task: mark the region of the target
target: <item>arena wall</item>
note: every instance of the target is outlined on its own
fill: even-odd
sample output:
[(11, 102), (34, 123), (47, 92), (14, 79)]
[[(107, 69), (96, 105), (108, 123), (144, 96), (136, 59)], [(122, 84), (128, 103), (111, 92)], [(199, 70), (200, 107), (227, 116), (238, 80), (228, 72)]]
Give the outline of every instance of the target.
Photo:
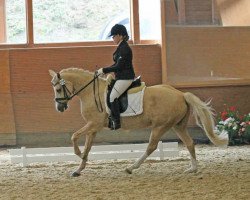
[[(49, 68), (56, 71), (70, 67), (79, 67), (93, 71), (100, 67), (109, 65), (113, 61), (111, 56), (116, 46), (96, 46), (94, 47), (76, 47), (9, 49), (0, 51), (1, 61), (0, 75), (2, 83), (0, 86), (1, 106), (0, 145), (36, 146), (62, 146), (71, 144), (70, 138), (72, 133), (83, 126), (80, 113), (78, 98), (73, 99), (67, 112), (59, 113), (55, 111), (53, 100), (54, 96), (50, 82), (51, 78), (48, 72)], [(203, 100), (212, 99), (212, 105), (218, 113), (223, 110), (223, 104), (234, 105), (243, 113), (250, 112), (250, 89), (249, 72), (250, 64), (249, 60), (250, 50), (249, 27), (239, 28), (235, 27), (215, 28), (168, 27), (167, 36), (167, 68), (162, 69), (160, 45), (133, 45), (135, 71), (137, 75), (142, 75), (142, 79), (149, 85), (168, 83), (183, 91), (193, 92)], [(131, 132), (120, 131), (116, 132), (104, 131), (96, 137), (96, 143), (135, 142), (147, 141), (150, 133), (148, 129)], [(189, 125), (190, 129), (195, 137), (205, 137), (191, 118)], [(175, 139), (173, 132), (161, 139)], [(162, 79), (163, 70), (167, 71), (167, 79)], [(213, 70), (213, 76), (210, 75)], [(233, 77), (238, 79), (231, 79)]]
[[(51, 84), (51, 78), (48, 72), (49, 68), (57, 71), (70, 67), (77, 67), (92, 71), (95, 71), (97, 68), (107, 66), (113, 63), (112, 58), (112, 54), (116, 47), (114, 46), (100, 46), (96, 47), (79, 47), (57, 48), (38, 48), (0, 50), (1, 62), (1, 75), (3, 83), (0, 87), (0, 91), (2, 98), (0, 136), (0, 145), (11, 145), (15, 144), (20, 145), (35, 143), (42, 145), (43, 141), (50, 140), (47, 134), (54, 138), (61, 138), (60, 134), (66, 134), (71, 133), (83, 126), (80, 113), (79, 102), (77, 98), (73, 99), (70, 105), (69, 112), (61, 113), (56, 112), (54, 105), (54, 95)], [(142, 75), (142, 79), (149, 85), (161, 84), (161, 52), (160, 45), (132, 45), (134, 53), (134, 62), (135, 70), (137, 75)], [(45, 138), (36, 137), (36, 134), (46, 135)], [(37, 143), (32, 138), (32, 133), (37, 139)], [(54, 133), (59, 136), (50, 135)], [(58, 140), (58, 144), (63, 141)]]
[(250, 71), (248, 70), (250, 67), (249, 57), (250, 53), (250, 27), (175, 27), (170, 27), (168, 27), (166, 36), (167, 40), (167, 67), (168, 81), (177, 82), (194, 82), (198, 80), (202, 82), (208, 81), (213, 82), (221, 80), (229, 80), (236, 81), (242, 79), (246, 79), (250, 77)]

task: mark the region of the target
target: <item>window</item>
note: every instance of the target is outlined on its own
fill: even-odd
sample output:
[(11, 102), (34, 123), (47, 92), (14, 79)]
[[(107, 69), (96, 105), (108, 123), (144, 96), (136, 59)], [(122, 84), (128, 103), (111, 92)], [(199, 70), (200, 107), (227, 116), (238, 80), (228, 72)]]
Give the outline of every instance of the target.
[(11, 44), (16, 43), (14, 44), (26, 43), (27, 39), (26, 38), (26, 17), (25, 0), (6, 0), (4, 1), (0, 1), (0, 31), (0, 43), (4, 43)]
[(160, 0), (139, 0), (139, 10), (140, 30), (140, 39), (143, 40), (159, 40), (160, 38), (161, 31), (161, 27), (160, 4)]
[(113, 1), (105, 0), (53, 0), (55, 1), (47, 0), (33, 0), (33, 4), (34, 42), (37, 43), (71, 42), (88, 41), (108, 40), (108, 34), (112, 26), (116, 23), (124, 23), (128, 26), (130, 26), (130, 7), (129, 0), (111, 0)]
[[(0, 0), (0, 44), (26, 44), (29, 33), (29, 42), (28, 46), (32, 46), (33, 44), (48, 45), (46, 44), (55, 45), (53, 43), (69, 43), (101, 41), (112, 41), (108, 36), (112, 26), (118, 23), (125, 25), (131, 39), (130, 24), (130, 3), (137, 4), (137, 1), (127, 0), (57, 0), (29, 0)], [(160, 39), (160, 0), (138, 0), (139, 4), (140, 28), (140, 40), (156, 40)], [(26, 16), (27, 12), (26, 7), (28, 12), (33, 11), (33, 13), (28, 13), (31, 18), (27, 21)]]

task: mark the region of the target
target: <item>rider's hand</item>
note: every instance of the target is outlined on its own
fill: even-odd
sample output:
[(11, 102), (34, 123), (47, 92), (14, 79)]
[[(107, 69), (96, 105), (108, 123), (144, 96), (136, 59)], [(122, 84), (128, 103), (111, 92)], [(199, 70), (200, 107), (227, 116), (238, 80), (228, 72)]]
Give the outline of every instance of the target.
[(103, 72), (103, 68), (100, 68), (100, 69), (96, 71), (96, 75), (98, 76), (104, 74)]

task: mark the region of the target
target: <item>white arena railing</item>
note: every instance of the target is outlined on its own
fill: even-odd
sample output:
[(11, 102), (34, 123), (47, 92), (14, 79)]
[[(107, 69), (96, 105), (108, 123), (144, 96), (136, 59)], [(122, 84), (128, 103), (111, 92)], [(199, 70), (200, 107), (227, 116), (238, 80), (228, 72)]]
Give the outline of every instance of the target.
[[(73, 147), (63, 147), (41, 148), (27, 148), (23, 147), (20, 149), (9, 149), (10, 157), (12, 164), (22, 164), (23, 168), (29, 164), (39, 162), (55, 162), (76, 161), (82, 160), (77, 156), (74, 153)], [(104, 145), (94, 146), (93, 145), (88, 157), (90, 161), (93, 160), (99, 160), (122, 159), (135, 159), (140, 157), (145, 151), (147, 147), (148, 143), (141, 144), (132, 144), (110, 145)], [(158, 144), (158, 148), (151, 154), (149, 158), (154, 158), (162, 160), (166, 157), (175, 157), (179, 155), (178, 142), (169, 142), (163, 143), (161, 140)], [(82, 149), (85, 147), (79, 147)]]

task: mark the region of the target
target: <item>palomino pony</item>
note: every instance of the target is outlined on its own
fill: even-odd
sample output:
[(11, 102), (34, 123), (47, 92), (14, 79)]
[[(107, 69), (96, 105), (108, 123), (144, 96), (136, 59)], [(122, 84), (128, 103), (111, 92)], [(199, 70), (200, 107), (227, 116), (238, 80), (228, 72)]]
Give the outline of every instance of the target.
[[(204, 130), (207, 136), (215, 145), (224, 146), (228, 144), (228, 137), (225, 135), (218, 135), (214, 133), (214, 125), (212, 109), (209, 107), (209, 103), (202, 102), (198, 97), (190, 93), (183, 93), (168, 85), (156, 85), (145, 88), (143, 102), (143, 113), (137, 116), (125, 117), (121, 117), (121, 128), (129, 130), (147, 128), (151, 128), (151, 133), (148, 146), (145, 153), (131, 166), (126, 168), (126, 172), (131, 174), (133, 170), (139, 168), (144, 161), (156, 148), (161, 136), (172, 127), (178, 136), (186, 146), (191, 156), (191, 167), (185, 171), (189, 172), (197, 172), (197, 164), (194, 143), (187, 130), (187, 125), (190, 114), (190, 109), (193, 110), (196, 121)], [(72, 176), (79, 176), (81, 172), (85, 167), (92, 144), (97, 132), (108, 126), (108, 114), (99, 110), (93, 98), (93, 87), (89, 86), (93, 84), (94, 77), (94, 73), (82, 69), (72, 68), (62, 70), (59, 74), (49, 69), (49, 72), (52, 77), (52, 83), (55, 95), (55, 105), (57, 110), (61, 112), (66, 111), (68, 102), (73, 96), (77, 95), (80, 100), (82, 117), (86, 124), (79, 130), (74, 133), (71, 138), (74, 148), (74, 153), (82, 159), (81, 163), (76, 171), (72, 173)], [(100, 101), (103, 106), (105, 103), (104, 95), (107, 85), (107, 80), (99, 77), (99, 88), (101, 96)], [(85, 135), (85, 144), (83, 153), (80, 150), (77, 141), (81, 135)]]

